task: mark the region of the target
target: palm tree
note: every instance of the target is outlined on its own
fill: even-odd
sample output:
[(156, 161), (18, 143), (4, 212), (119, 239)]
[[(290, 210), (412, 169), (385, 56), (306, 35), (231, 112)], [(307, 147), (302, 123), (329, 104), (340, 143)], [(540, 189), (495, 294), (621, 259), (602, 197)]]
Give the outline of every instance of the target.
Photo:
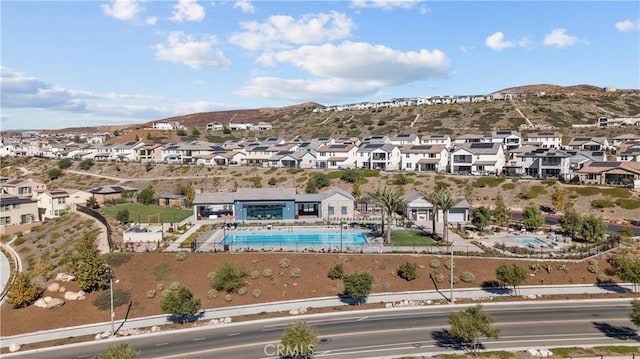
[[(401, 209), (404, 205), (404, 201), (398, 189), (386, 186), (384, 186), (377, 189), (376, 191), (369, 194), (374, 202), (381, 207), (383, 211), (382, 222), (382, 228), (385, 235), (384, 244), (388, 246), (391, 242), (391, 226), (393, 214)], [(387, 219), (387, 226), (385, 226), (385, 216)]]
[(424, 196), (432, 205), (432, 233), (435, 240), (436, 234), (436, 222), (438, 210), (438, 206), (437, 203), (438, 201), (436, 195), (439, 192), (437, 191), (434, 192), (429, 194), (425, 194)]

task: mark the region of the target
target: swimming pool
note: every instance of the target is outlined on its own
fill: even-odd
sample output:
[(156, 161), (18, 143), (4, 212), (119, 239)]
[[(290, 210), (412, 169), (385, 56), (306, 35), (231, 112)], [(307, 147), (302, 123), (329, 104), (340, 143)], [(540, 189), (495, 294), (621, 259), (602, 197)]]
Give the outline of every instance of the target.
[(548, 243), (536, 237), (517, 237), (513, 239), (518, 243), (521, 244), (530, 245), (528, 244), (535, 245), (545, 245)]
[(333, 232), (279, 232), (256, 232), (248, 233), (236, 232), (227, 234), (218, 244), (245, 247), (260, 247), (264, 248), (273, 247), (291, 247), (295, 246), (301, 249), (305, 248), (314, 249), (326, 248), (326, 249), (338, 247), (360, 246), (369, 245), (364, 232), (355, 231)]

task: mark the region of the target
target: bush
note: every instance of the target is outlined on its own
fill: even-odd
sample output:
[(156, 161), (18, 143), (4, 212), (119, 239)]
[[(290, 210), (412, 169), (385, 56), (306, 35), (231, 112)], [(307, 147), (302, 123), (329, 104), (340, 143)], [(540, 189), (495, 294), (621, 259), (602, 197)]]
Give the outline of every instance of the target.
[(103, 258), (107, 264), (111, 267), (117, 267), (126, 263), (132, 258), (132, 253), (124, 252), (114, 252), (112, 253), (107, 253), (103, 255)]
[(180, 287), (180, 283), (178, 282), (173, 282), (169, 285), (169, 289), (173, 291), (178, 290)]
[(416, 278), (416, 272), (417, 264), (413, 263), (406, 262), (400, 266), (397, 271), (397, 273), (399, 276), (407, 281), (410, 281)]
[(267, 268), (265, 268), (262, 273), (264, 277), (269, 278), (271, 278), (273, 275), (273, 273), (271, 269)]
[(211, 271), (213, 272), (209, 272), (207, 275), (208, 280), (211, 282), (215, 279), (216, 273), (215, 271)]
[(175, 257), (176, 261), (184, 261), (186, 258), (187, 254), (184, 252), (178, 252)]
[[(102, 291), (93, 301), (92, 303), (97, 309), (102, 310), (106, 310), (110, 309), (111, 303), (110, 291)], [(130, 299), (130, 292), (125, 290), (119, 289), (115, 289), (113, 292), (113, 304), (114, 308), (128, 303)]]
[(290, 264), (290, 262), (287, 258), (283, 258), (279, 260), (279, 267), (282, 268), (288, 268)]
[(301, 272), (300, 268), (295, 267), (291, 269), (289, 274), (290, 278), (299, 278), (301, 276)]
[(219, 290), (223, 290), (230, 293), (239, 288), (243, 286), (244, 282), (245, 274), (244, 268), (239, 265), (234, 265), (230, 263), (225, 262), (222, 267), (216, 274), (214, 278), (211, 283), (213, 288)]
[(156, 291), (154, 290), (150, 290), (148, 291), (147, 292), (146, 297), (149, 299), (153, 299), (155, 297), (156, 293)]
[(214, 289), (212, 289), (207, 292), (207, 296), (209, 299), (213, 299), (217, 298), (218, 294), (219, 294), (218, 290)]
[(162, 292), (165, 288), (164, 289), (164, 284), (162, 283), (157, 283), (156, 290)]
[(154, 269), (154, 273), (155, 277), (158, 281), (166, 279), (170, 272), (171, 272), (171, 268), (169, 267), (167, 263), (161, 263), (157, 265), (156, 265)]
[(431, 268), (435, 268), (434, 269), (439, 267), (440, 265), (440, 261), (438, 259), (434, 259), (432, 260), (431, 260), (429, 265), (430, 265)]
[(606, 208), (610, 208), (615, 206), (615, 203), (610, 200), (606, 199), (595, 199), (590, 202), (591, 206), (594, 208), (601, 209)]
[(168, 297), (172, 292), (172, 291), (168, 289), (164, 289), (161, 293), (161, 296), (164, 298)]
[(433, 276), (435, 281), (438, 283), (443, 283), (444, 281), (444, 275), (440, 273), (438, 273), (434, 276)]
[(252, 292), (253, 297), (258, 298), (261, 296), (261, 291), (258, 289), (254, 289)]
[(229, 293), (227, 293), (224, 298), (226, 300), (224, 301), (231, 302), (233, 298), (231, 294)]
[(242, 287), (238, 289), (238, 294), (240, 295), (244, 295), (246, 294), (248, 290), (247, 291), (247, 287)]
[(599, 269), (598, 262), (594, 260), (590, 260), (587, 269), (590, 273), (597, 273)]
[(336, 264), (329, 272), (327, 276), (331, 279), (333, 280), (338, 279), (342, 279), (342, 278), (344, 274), (343, 269), (343, 265), (341, 264)]
[(462, 282), (469, 283), (473, 282), (475, 280), (475, 276), (471, 273), (469, 272), (465, 272), (461, 274), (460, 279)]
[(254, 280), (259, 278), (260, 274), (257, 270), (255, 270), (251, 272), (250, 277), (251, 279), (255, 279)]
[(445, 261), (444, 264), (445, 268), (450, 270), (452, 267), (455, 268), (455, 262), (452, 263), (451, 261)]

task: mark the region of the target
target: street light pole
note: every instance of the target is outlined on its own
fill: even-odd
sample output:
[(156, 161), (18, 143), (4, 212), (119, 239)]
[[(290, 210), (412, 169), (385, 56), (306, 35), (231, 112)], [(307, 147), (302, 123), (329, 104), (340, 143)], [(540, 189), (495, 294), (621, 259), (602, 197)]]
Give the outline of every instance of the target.
[(340, 253), (344, 252), (343, 251), (343, 223), (341, 219), (340, 224)]
[[(454, 279), (453, 275), (454, 269), (453, 252), (453, 244), (451, 241), (450, 247), (451, 245), (450, 258), (450, 303), (452, 304), (454, 303), (453, 292)], [(447, 228), (444, 229), (447, 230)]]
[(114, 320), (115, 316), (114, 309), (113, 288), (113, 271), (111, 267), (107, 265), (107, 272), (109, 276), (110, 286), (109, 284), (110, 290), (110, 305), (111, 327), (111, 337), (115, 337), (115, 325)]

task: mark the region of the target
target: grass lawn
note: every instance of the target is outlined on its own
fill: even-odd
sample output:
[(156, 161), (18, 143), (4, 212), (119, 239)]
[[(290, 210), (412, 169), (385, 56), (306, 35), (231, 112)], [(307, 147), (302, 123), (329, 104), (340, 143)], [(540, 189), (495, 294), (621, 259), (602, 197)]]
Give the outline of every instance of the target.
[(163, 207), (152, 205), (145, 205), (134, 203), (122, 204), (114, 206), (102, 207), (98, 211), (107, 217), (116, 218), (118, 212), (125, 209), (129, 210), (129, 220), (141, 223), (158, 223), (158, 212), (162, 223), (170, 223), (179, 222), (194, 214), (191, 210), (182, 209), (170, 207)]
[(425, 235), (417, 231), (401, 230), (399, 231), (392, 231), (391, 238), (392, 236), (392, 243), (396, 246), (431, 246), (436, 244), (431, 237)]

